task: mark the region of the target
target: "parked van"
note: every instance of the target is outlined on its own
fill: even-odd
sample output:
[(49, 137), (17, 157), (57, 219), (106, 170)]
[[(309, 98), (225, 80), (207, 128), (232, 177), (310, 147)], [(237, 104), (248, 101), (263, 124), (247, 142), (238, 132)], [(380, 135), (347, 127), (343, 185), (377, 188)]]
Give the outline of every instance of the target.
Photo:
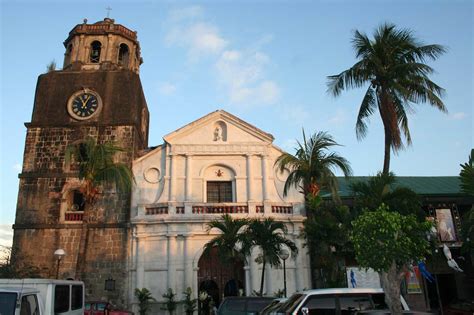
[(40, 279), (0, 279), (0, 315), (7, 315), (80, 315), (84, 315), (84, 283), (80, 281)]
[[(356, 312), (374, 310), (387, 310), (388, 308), (385, 302), (385, 295), (382, 289), (378, 288), (336, 288), (332, 289), (318, 289), (305, 291), (293, 294), (275, 314), (300, 315), (311, 315), (315, 314), (334, 315), (354, 314)], [(406, 311), (409, 310), (408, 306), (405, 300), (401, 296), (402, 310)]]

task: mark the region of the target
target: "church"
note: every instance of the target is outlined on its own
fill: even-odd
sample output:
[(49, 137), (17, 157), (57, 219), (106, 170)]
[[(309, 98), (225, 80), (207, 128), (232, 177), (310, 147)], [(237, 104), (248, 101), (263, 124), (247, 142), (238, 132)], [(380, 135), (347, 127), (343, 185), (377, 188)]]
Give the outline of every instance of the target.
[[(164, 136), (164, 143), (149, 148), (148, 137), (150, 118), (139, 75), (142, 60), (137, 33), (109, 18), (95, 23), (84, 22), (75, 26), (64, 41), (65, 53), (63, 69), (42, 74), (38, 79), (31, 122), (25, 124), (27, 130), (14, 229), (13, 255), (38, 267), (43, 277), (80, 279), (85, 282), (86, 300), (108, 300), (117, 305), (131, 308), (135, 301), (134, 288), (148, 288), (159, 303), (169, 287), (177, 294), (177, 301), (183, 298), (182, 292), (189, 286), (195, 298), (201, 290), (212, 290), (220, 298), (234, 270), (243, 293), (250, 296), (259, 286), (262, 266), (254, 262), (258, 253), (255, 249), (251, 257), (232, 266), (223, 266), (214, 254), (203, 256), (203, 246), (220, 232), (207, 229), (207, 223), (229, 213), (234, 218), (272, 218), (285, 223), (289, 232), (287, 237), (296, 243), (300, 254), (286, 260), (287, 295), (310, 286), (309, 257), (299, 236), (305, 216), (303, 195), (294, 190), (283, 196), (283, 188), (287, 175), (276, 170), (275, 161), (283, 151), (273, 144), (273, 136), (223, 110), (216, 110)], [(81, 183), (77, 176), (77, 169), (64, 163), (66, 147), (92, 136), (99, 142), (114, 142), (127, 150), (116, 157), (117, 162), (123, 163), (132, 169), (135, 179), (133, 190), (124, 194), (105, 186), (84, 223), (84, 197), (79, 188)], [(269, 296), (283, 289), (283, 269), (267, 267), (264, 292)], [(53, 253), (62, 248), (67, 254), (59, 260)], [(152, 313), (158, 313), (159, 306), (155, 305)], [(80, 261), (84, 272), (78, 271)]]

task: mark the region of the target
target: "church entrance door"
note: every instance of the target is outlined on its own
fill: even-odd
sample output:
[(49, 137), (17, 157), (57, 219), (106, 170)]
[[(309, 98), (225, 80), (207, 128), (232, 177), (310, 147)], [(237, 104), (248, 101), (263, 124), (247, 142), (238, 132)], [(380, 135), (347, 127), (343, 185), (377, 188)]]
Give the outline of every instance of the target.
[(239, 295), (239, 290), (244, 288), (244, 281), (245, 277), (244, 272), (244, 263), (241, 259), (233, 263), (222, 264), (218, 257), (217, 248), (213, 248), (208, 254), (204, 253), (200, 258), (198, 264), (198, 279), (199, 293), (206, 292), (213, 301), (213, 302), (217, 308), (224, 297), (229, 296), (235, 296)]

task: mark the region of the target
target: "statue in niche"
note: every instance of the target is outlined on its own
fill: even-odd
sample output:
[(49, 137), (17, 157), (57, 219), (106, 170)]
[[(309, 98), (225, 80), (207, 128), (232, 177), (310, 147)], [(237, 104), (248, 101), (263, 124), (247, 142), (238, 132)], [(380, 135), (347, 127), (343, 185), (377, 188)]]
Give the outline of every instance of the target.
[(216, 127), (214, 131), (214, 141), (217, 141), (222, 139), (222, 131), (220, 127)]

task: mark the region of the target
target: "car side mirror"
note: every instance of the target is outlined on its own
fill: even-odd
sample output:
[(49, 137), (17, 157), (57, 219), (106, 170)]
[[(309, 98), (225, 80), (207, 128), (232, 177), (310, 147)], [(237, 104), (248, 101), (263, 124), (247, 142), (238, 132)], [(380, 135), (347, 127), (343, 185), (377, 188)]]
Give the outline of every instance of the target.
[(307, 307), (303, 307), (301, 310), (303, 314), (304, 315), (309, 315), (309, 309)]

